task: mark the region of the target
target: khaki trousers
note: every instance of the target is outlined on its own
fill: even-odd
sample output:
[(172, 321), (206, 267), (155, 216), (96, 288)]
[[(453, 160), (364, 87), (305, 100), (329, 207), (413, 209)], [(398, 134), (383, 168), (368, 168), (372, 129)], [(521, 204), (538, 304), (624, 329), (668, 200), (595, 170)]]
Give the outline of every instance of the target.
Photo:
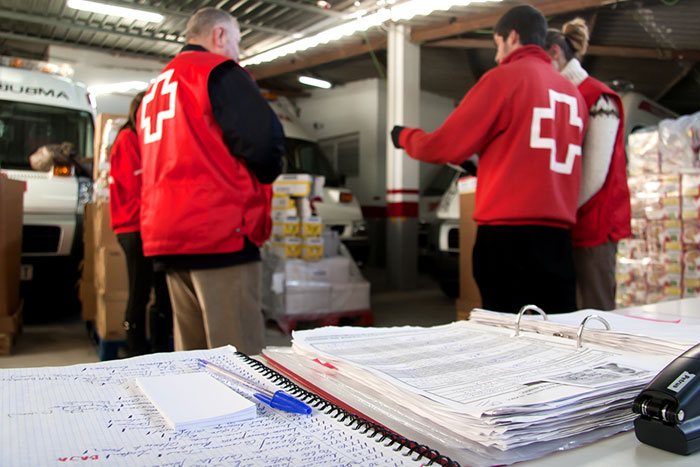
[(240, 351), (250, 355), (259, 354), (264, 344), (264, 323), (261, 310), (260, 295), (261, 262), (255, 262), (220, 268), (189, 270), (168, 270), (167, 279), (173, 308), (174, 342), (176, 351), (217, 347), (232, 344)]
[(599, 310), (608, 311), (615, 309), (616, 282), (615, 272), (616, 264), (617, 243), (609, 240), (605, 244), (593, 247), (573, 249), (573, 259), (576, 273), (578, 308), (583, 309), (591, 308)]

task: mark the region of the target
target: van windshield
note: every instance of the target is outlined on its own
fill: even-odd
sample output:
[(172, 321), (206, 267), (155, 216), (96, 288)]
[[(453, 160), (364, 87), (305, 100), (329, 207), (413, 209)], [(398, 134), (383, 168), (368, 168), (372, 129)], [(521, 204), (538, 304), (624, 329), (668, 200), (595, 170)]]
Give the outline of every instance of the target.
[(89, 112), (35, 104), (0, 100), (0, 167), (7, 169), (31, 170), (29, 158), (39, 147), (48, 144), (67, 142), (72, 143), (78, 152), (79, 157), (93, 159), (93, 140), (94, 130), (91, 116)]
[(328, 160), (321, 150), (317, 143), (310, 141), (302, 140), (291, 138), (285, 138), (285, 157), (283, 171), (285, 173), (306, 173), (316, 175), (321, 175), (325, 177), (325, 186), (334, 187), (341, 187), (341, 182), (340, 177), (336, 174)]

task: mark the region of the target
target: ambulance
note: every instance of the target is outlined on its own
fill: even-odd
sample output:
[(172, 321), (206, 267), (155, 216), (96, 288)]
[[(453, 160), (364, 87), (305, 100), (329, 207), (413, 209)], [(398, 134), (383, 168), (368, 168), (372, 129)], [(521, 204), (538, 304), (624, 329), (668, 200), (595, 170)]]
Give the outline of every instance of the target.
[[(38, 280), (45, 280), (50, 286), (77, 276), (77, 267), (82, 254), (82, 229), (84, 206), (90, 199), (92, 183), (91, 166), (93, 146), (95, 109), (84, 86), (66, 78), (66, 70), (46, 63), (0, 56), (0, 170), (9, 178), (25, 182), (22, 246), (22, 261), (21, 276), (23, 288)], [(55, 164), (47, 171), (32, 170), (29, 157), (43, 145), (71, 142), (80, 159), (64, 164)]]

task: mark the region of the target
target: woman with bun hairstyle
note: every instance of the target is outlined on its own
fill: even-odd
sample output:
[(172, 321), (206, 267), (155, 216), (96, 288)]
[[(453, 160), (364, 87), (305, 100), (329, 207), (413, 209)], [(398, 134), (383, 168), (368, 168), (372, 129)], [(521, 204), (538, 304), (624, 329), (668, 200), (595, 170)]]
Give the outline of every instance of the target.
[(620, 97), (606, 85), (588, 75), (580, 63), (588, 47), (589, 32), (584, 19), (577, 18), (564, 24), (562, 31), (549, 28), (545, 42), (545, 49), (552, 58), (552, 65), (578, 87), (589, 109), (589, 122), (583, 145), (582, 158), (582, 178), (577, 223), (572, 232), (574, 262), (581, 309), (588, 308), (611, 310), (615, 308), (615, 270), (617, 246), (618, 241), (631, 235), (630, 219), (631, 215), (629, 190), (627, 186), (623, 107)]
[[(125, 254), (128, 280), (128, 300), (123, 325), (126, 331), (127, 350), (128, 356), (142, 355), (151, 351), (158, 352), (171, 350), (170, 337), (172, 333), (172, 311), (165, 277), (165, 273), (154, 273), (152, 259), (144, 256), (140, 231), (141, 177), (141, 158), (136, 127), (137, 112), (145, 92), (140, 92), (131, 101), (127, 121), (120, 129), (110, 152), (110, 172), (109, 181), (111, 225)], [(151, 341), (150, 348), (146, 336), (146, 308), (148, 304), (152, 287), (155, 287), (155, 302), (149, 310), (149, 326)]]

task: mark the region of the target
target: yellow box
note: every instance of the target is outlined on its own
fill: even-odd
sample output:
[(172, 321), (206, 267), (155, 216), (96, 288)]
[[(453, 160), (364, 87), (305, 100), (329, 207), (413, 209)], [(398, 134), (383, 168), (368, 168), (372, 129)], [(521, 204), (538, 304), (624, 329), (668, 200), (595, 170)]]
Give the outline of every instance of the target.
[(294, 200), (286, 193), (274, 193), (271, 203), (271, 207), (273, 211), (277, 210), (296, 209), (296, 204)]
[(323, 239), (319, 237), (307, 237), (302, 240), (301, 251), (301, 258), (308, 261), (315, 261), (320, 260), (323, 256)]
[(278, 236), (283, 237), (294, 236), (298, 236), (300, 231), (300, 219), (295, 216), (288, 216), (281, 220), (277, 220), (273, 221), (272, 234)]
[(302, 243), (300, 238), (296, 237), (283, 237), (274, 239), (271, 244), (274, 254), (284, 258), (299, 258), (301, 254)]
[(321, 236), (322, 232), (322, 218), (318, 216), (311, 216), (303, 219), (301, 223), (301, 237), (316, 237)]
[(313, 177), (308, 174), (280, 174), (273, 183), (273, 192), (279, 194), (286, 194), (295, 197), (301, 197), (308, 196), (311, 192)]

